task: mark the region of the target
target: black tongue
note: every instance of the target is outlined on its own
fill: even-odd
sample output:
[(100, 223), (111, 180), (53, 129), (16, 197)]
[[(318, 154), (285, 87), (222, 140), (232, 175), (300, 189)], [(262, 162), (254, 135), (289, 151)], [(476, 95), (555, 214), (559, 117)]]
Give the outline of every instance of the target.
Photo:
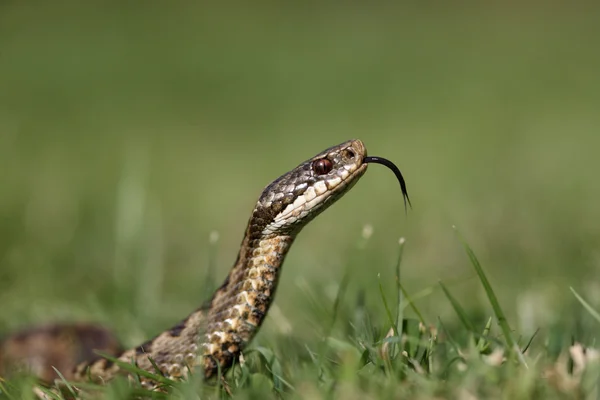
[(405, 181), (398, 167), (392, 162), (384, 158), (373, 156), (368, 156), (363, 158), (363, 163), (374, 163), (381, 164), (391, 169), (394, 173), (399, 181), (403, 196), (405, 211), (407, 207), (407, 202), (412, 209), (412, 206), (408, 195)]

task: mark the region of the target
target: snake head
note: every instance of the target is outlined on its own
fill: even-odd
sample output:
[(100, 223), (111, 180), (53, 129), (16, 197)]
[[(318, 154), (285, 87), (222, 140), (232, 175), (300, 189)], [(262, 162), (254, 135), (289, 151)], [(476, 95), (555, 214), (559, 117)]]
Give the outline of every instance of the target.
[(263, 191), (254, 210), (249, 226), (251, 230), (251, 237), (256, 238), (274, 235), (295, 235), (310, 221), (341, 197), (357, 182), (367, 169), (367, 163), (363, 161), (367, 154), (364, 144), (359, 140), (350, 140), (327, 149), (302, 163), (267, 186)]

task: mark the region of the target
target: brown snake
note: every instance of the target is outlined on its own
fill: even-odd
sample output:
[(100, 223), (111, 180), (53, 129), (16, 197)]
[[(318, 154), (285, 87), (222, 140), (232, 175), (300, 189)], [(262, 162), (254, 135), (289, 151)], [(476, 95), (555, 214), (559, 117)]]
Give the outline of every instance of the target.
[[(93, 349), (112, 354), (122, 362), (132, 363), (150, 372), (156, 372), (152, 359), (163, 375), (172, 378), (185, 377), (190, 369), (199, 368), (207, 378), (226, 372), (256, 334), (272, 303), (284, 259), (298, 233), (310, 221), (350, 190), (365, 172), (369, 163), (382, 163), (394, 171), (400, 182), (405, 202), (409, 199), (404, 181), (397, 167), (389, 161), (378, 157), (369, 157), (361, 140), (351, 140), (325, 150), (275, 180), (264, 189), (250, 217), (236, 262), (223, 283), (206, 303), (176, 325), (137, 347), (122, 351), (113, 335), (104, 328), (91, 325), (52, 325), (16, 333), (0, 343), (0, 375), (5, 375), (10, 365), (23, 365), (43, 380), (50, 381), (55, 378), (54, 365), (69, 381), (90, 380), (104, 383), (123, 371), (116, 364), (94, 354)], [(146, 387), (154, 387), (154, 381), (141, 381)]]

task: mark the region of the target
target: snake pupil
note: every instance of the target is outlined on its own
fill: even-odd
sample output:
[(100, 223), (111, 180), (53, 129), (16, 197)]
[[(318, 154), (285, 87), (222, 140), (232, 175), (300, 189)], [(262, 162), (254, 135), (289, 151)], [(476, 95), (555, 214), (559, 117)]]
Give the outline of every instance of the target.
[(313, 165), (313, 169), (316, 174), (319, 175), (323, 175), (328, 173), (332, 170), (333, 166), (333, 164), (330, 160), (323, 158), (325, 159), (321, 159), (314, 161)]

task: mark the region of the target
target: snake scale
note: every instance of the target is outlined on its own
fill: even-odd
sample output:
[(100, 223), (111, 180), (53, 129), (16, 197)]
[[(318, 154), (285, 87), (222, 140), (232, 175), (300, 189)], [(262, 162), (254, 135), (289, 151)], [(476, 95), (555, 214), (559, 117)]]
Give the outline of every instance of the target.
[[(174, 379), (186, 376), (190, 370), (198, 369), (207, 379), (226, 372), (256, 334), (268, 311), (273, 300), (284, 259), (296, 237), (303, 227), (351, 189), (366, 171), (368, 163), (384, 164), (394, 171), (400, 183), (405, 203), (409, 200), (402, 174), (392, 162), (379, 157), (369, 157), (361, 140), (350, 140), (322, 151), (272, 182), (264, 189), (253, 210), (246, 229), (236, 262), (223, 283), (206, 303), (174, 326), (137, 347), (122, 350), (115, 337), (104, 327), (88, 324), (69, 324), (44, 326), (22, 331), (6, 338), (0, 345), (0, 375), (4, 375), (14, 366), (24, 367), (44, 381), (49, 382), (56, 378), (54, 366), (70, 381), (90, 380), (97, 382), (107, 382), (120, 373), (124, 373), (117, 364), (95, 354), (95, 350), (113, 355), (121, 361), (135, 364), (146, 371), (156, 372), (155, 365), (163, 375)], [(142, 378), (142, 385), (154, 388), (155, 382)]]

